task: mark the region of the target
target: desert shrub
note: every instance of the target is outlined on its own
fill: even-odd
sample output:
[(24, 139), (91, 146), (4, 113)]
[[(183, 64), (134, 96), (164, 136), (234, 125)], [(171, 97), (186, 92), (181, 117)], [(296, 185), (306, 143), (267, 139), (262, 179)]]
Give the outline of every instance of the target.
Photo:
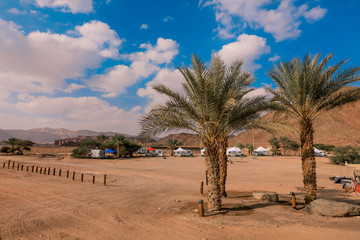
[(1, 153), (10, 153), (11, 152), (11, 148), (7, 146), (3, 146), (0, 150)]
[(360, 164), (360, 155), (359, 153), (360, 149), (359, 147), (351, 146), (346, 146), (344, 147), (338, 147), (333, 149), (334, 154), (335, 155), (330, 157), (331, 162), (335, 164), (340, 164), (345, 163), (346, 160), (349, 164)]
[(318, 144), (314, 144), (314, 147), (320, 150), (329, 151), (327, 152), (332, 151), (334, 151), (332, 150), (336, 147), (333, 145)]
[(73, 148), (71, 156), (77, 158), (86, 158), (90, 156), (89, 154), (90, 152), (89, 148), (85, 147), (79, 147), (74, 149)]

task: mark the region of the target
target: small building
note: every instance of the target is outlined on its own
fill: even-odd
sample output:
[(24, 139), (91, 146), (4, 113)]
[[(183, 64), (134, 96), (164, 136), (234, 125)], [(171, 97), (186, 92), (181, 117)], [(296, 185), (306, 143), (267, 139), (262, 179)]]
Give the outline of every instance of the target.
[(159, 156), (162, 157), (164, 155), (162, 150), (158, 150), (153, 148), (148, 148), (146, 154), (146, 156), (151, 157)]
[(254, 150), (254, 155), (257, 156), (268, 156), (269, 154), (268, 155), (268, 150), (260, 146), (260, 147)]
[(147, 149), (145, 148), (142, 148), (138, 149), (137, 153), (140, 154), (146, 154), (147, 153)]
[(91, 152), (91, 158), (101, 159), (105, 158), (105, 154), (104, 150), (98, 149), (92, 149)]
[(174, 150), (175, 156), (185, 157), (189, 157), (194, 155), (193, 154), (191, 150), (186, 150), (179, 147), (178, 149)]
[(226, 155), (232, 157), (240, 157), (244, 155), (240, 149), (235, 147), (233, 147), (231, 148), (226, 151)]
[(314, 147), (314, 153), (315, 157), (325, 157), (326, 156), (325, 152)]

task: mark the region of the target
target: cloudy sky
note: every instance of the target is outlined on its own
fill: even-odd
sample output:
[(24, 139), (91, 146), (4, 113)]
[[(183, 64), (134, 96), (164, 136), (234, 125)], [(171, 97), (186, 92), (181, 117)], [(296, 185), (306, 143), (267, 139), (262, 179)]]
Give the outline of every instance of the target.
[(254, 87), (259, 88), (265, 85), (274, 85), (265, 73), (276, 63), (309, 53), (334, 53), (334, 63), (340, 59), (349, 58), (348, 66), (360, 65), (359, 37), (360, 33), (360, 2), (355, 0), (340, 1), (336, 0), (311, 0), (307, 1), (283, 0), (186, 0), (179, 1), (157, 0), (10, 0), (1, 0), (0, 5), (0, 129), (26, 129), (43, 127), (113, 131), (137, 135), (139, 130), (138, 120), (152, 105), (166, 100), (151, 89), (153, 83), (163, 83), (176, 90), (181, 88), (182, 77), (177, 70), (177, 66), (190, 66), (191, 54), (198, 54), (204, 61), (209, 62), (213, 53), (220, 53), (227, 64), (240, 58), (244, 61), (243, 70), (252, 72), (256, 79)]

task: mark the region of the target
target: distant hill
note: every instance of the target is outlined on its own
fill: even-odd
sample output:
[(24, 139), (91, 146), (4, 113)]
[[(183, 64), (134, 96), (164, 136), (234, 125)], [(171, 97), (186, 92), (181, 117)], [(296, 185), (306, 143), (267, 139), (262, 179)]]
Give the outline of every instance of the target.
[[(327, 113), (318, 119), (315, 125), (314, 143), (318, 143), (329, 144), (337, 146), (355, 145), (359, 144), (360, 138), (360, 101), (357, 101), (332, 110)], [(261, 146), (265, 147), (270, 146), (268, 141), (274, 136), (286, 136), (295, 141), (300, 142), (298, 133), (291, 132), (283, 130), (279, 130), (274, 133), (274, 135), (262, 130), (255, 130), (251, 131), (247, 131), (239, 134), (229, 140), (229, 146), (235, 146), (241, 143), (243, 144), (252, 143), (254, 138), (255, 147)], [(153, 143), (154, 146), (167, 146), (167, 142), (170, 138), (174, 138), (182, 142), (184, 147), (199, 147), (200, 140), (196, 134), (181, 133), (179, 134), (172, 134)], [(293, 119), (285, 119), (283, 116), (282, 120), (286, 120), (293, 130), (297, 130), (297, 122)], [(263, 116), (263, 118), (270, 118), (273, 114), (271, 112)]]
[[(15, 129), (8, 130), (0, 129), (0, 141), (5, 141), (12, 137), (30, 140), (36, 143), (52, 143), (56, 140), (70, 138), (74, 138), (80, 136), (97, 136), (101, 134), (104, 134), (108, 136), (112, 136), (116, 134), (115, 132), (99, 132), (87, 130), (78, 130), (78, 131), (61, 128), (54, 129), (52, 128), (35, 128), (37, 129), (21, 130), (13, 130)], [(130, 135), (122, 134), (128, 137), (132, 137)]]

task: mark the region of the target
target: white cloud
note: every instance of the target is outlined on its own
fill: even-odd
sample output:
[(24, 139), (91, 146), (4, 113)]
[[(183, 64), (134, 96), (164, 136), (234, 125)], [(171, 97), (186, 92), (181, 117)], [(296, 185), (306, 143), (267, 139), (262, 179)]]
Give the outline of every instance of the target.
[(314, 22), (324, 17), (327, 11), (326, 9), (322, 9), (320, 6), (316, 6), (318, 7), (313, 8), (310, 10), (306, 12), (305, 11), (304, 17), (310, 22)]
[(104, 92), (103, 97), (115, 97), (124, 92), (125, 92), (126, 88), (133, 85), (140, 80), (146, 78), (160, 70), (160, 65), (170, 63), (173, 58), (179, 53), (177, 42), (169, 39), (158, 38), (156, 45), (154, 46), (148, 43), (139, 45), (141, 46), (139, 47), (146, 50), (144, 51), (137, 52), (124, 56), (133, 62), (129, 66), (123, 65), (118, 65), (106, 70), (106, 73), (93, 76), (91, 79), (87, 80), (87, 85), (91, 87), (94, 90)]
[(62, 11), (70, 12), (75, 13), (89, 13), (93, 11), (93, 0), (34, 0), (34, 1), (39, 7), (43, 8), (47, 7), (55, 9), (59, 9)]
[(270, 52), (270, 47), (266, 43), (266, 39), (253, 35), (242, 34), (237, 38), (235, 42), (232, 42), (223, 46), (221, 50), (218, 52), (221, 56), (226, 64), (230, 64), (237, 60), (243, 60), (243, 70), (248, 71), (254, 71), (260, 68), (261, 66), (255, 63), (256, 59), (260, 58), (260, 56), (266, 54)]
[(185, 82), (184, 78), (178, 69), (170, 69), (164, 68), (159, 71), (154, 79), (146, 84), (146, 88), (142, 88), (138, 89), (137, 94), (141, 97), (145, 97), (150, 99), (150, 101), (146, 109), (148, 111), (154, 106), (157, 104), (165, 103), (168, 99), (165, 95), (157, 93), (152, 87), (153, 86), (157, 84), (163, 84), (168, 87), (174, 91), (179, 92), (183, 92), (182, 83)]
[(148, 25), (143, 23), (140, 27), (140, 29), (148, 29), (150, 27)]
[(268, 61), (273, 62), (277, 62), (280, 58), (280, 56), (276, 54), (274, 56), (269, 58)]
[(84, 129), (89, 129), (99, 131), (114, 131), (134, 134), (138, 134), (138, 120), (140, 116), (136, 107), (130, 111), (126, 111), (117, 107), (113, 106), (106, 102), (96, 97), (81, 97), (77, 98), (67, 97), (51, 98), (42, 96), (36, 97), (26, 95), (18, 96), (18, 102), (13, 104), (8, 102), (0, 101), (0, 120), (2, 124), (2, 128), (9, 129), (25, 129), (43, 127), (47, 126), (55, 128)]
[[(297, 38), (301, 33), (299, 27), (301, 23), (301, 17), (304, 17), (308, 21), (315, 21), (321, 19), (326, 14), (326, 10), (318, 6), (308, 10), (309, 6), (306, 4), (299, 6), (295, 6), (293, 0), (282, 0), (278, 6), (278, 1), (270, 0), (211, 0), (213, 1), (208, 1), (202, 6), (214, 6), (216, 11), (216, 20), (219, 22), (218, 35), (223, 38), (230, 38), (234, 36), (234, 31), (235, 31), (243, 26), (237, 26), (234, 22), (234, 18), (244, 21), (246, 25), (254, 29), (263, 28), (265, 32), (272, 34), (277, 41), (281, 41), (290, 38)], [(277, 8), (270, 8), (276, 4)]]
[(162, 21), (164, 22), (168, 22), (173, 20), (173, 17), (169, 16), (167, 16), (163, 18)]
[(97, 68), (102, 61), (104, 57), (117, 57), (118, 53), (117, 49), (120, 45), (121, 41), (114, 31), (110, 29), (107, 24), (97, 21), (92, 21), (81, 26), (77, 26), (74, 33), (79, 36), (74, 37), (64, 34), (57, 34), (49, 32), (42, 32), (36, 31), (32, 32), (27, 35), (24, 32), (20, 31), (21, 27), (11, 22), (6, 22), (0, 18), (0, 40), (2, 43), (0, 46), (0, 81), (4, 83), (1, 87), (0, 92), (50, 93), (59, 88), (63, 87), (65, 79), (74, 79), (82, 77), (87, 69)]

